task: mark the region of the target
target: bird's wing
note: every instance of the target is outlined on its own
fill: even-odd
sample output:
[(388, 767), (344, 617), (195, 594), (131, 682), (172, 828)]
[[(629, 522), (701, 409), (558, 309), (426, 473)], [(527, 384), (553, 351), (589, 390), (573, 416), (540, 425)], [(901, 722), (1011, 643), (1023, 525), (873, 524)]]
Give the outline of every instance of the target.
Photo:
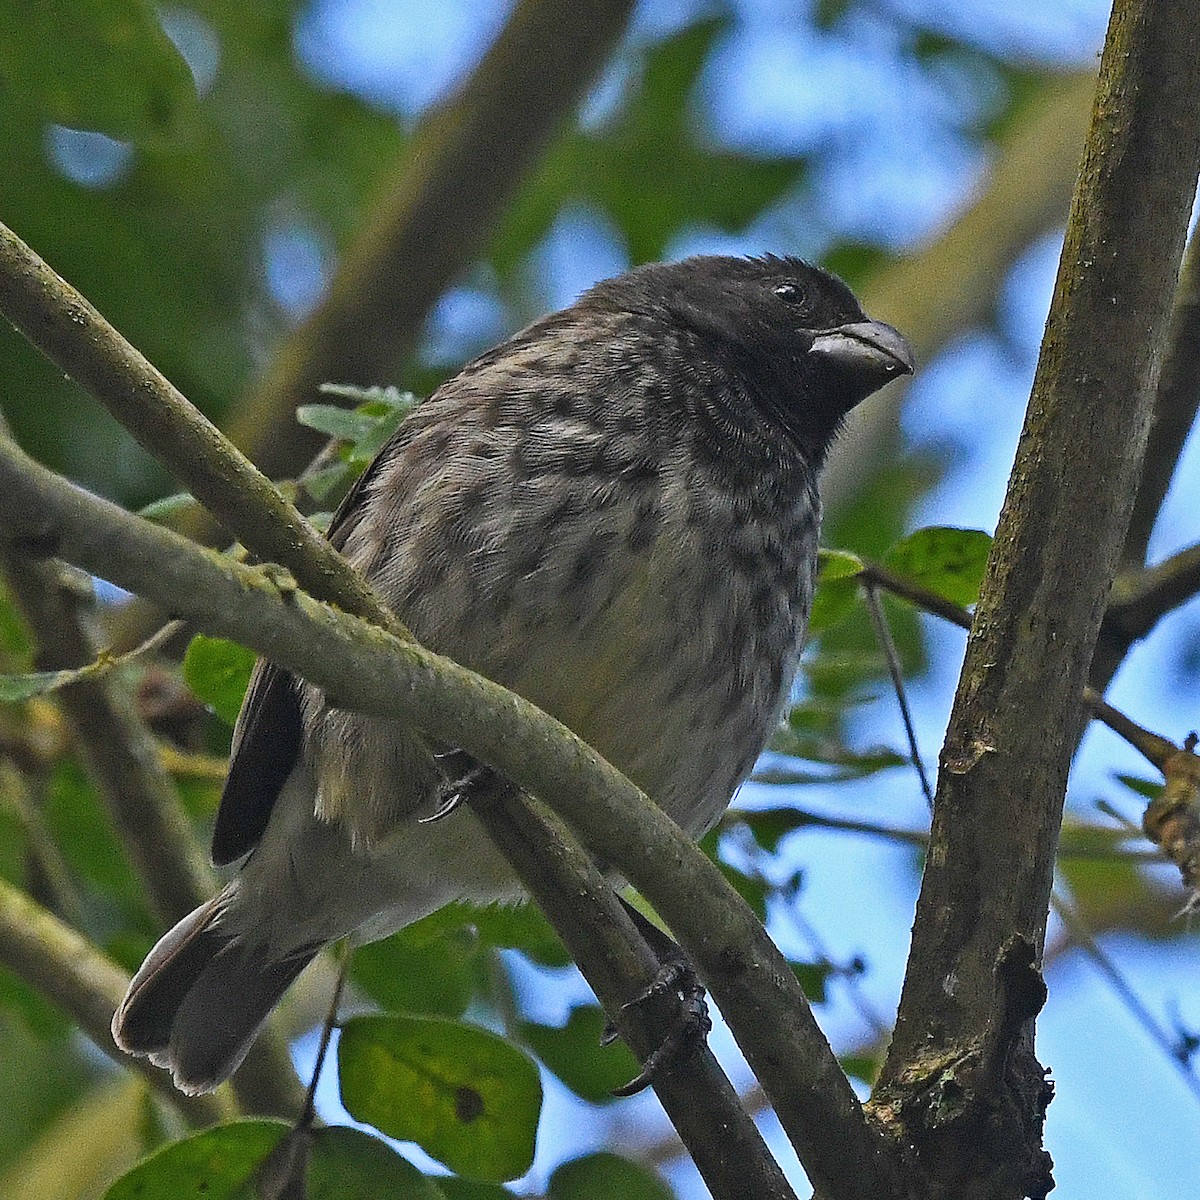
[[(295, 676), (261, 658), (257, 663), (234, 732), (230, 764), (214, 828), (212, 857), (217, 866), (229, 863), (252, 850), (261, 839), (282, 786), (294, 768), (301, 747), (303, 730)], [(567, 314), (557, 313), (541, 319), (471, 361), (411, 413), (343, 498), (326, 533), (333, 547), (342, 550), (364, 512), (359, 500), (381, 470), (402, 455), (427, 424), (453, 426), (476, 404), (469, 382), (479, 390), (478, 377), (535, 352), (541, 337), (571, 322)], [(407, 470), (417, 469), (418, 463), (409, 463)]]
[[(264, 833), (279, 792), (295, 766), (302, 739), (302, 718), (293, 674), (264, 659), (257, 660), (234, 732), (229, 766), (214, 827), (211, 856), (215, 866), (229, 864), (253, 849)], [(327, 538), (340, 550), (352, 523), (347, 519), (368, 482), (401, 439), (399, 432), (348, 490), (331, 521)]]

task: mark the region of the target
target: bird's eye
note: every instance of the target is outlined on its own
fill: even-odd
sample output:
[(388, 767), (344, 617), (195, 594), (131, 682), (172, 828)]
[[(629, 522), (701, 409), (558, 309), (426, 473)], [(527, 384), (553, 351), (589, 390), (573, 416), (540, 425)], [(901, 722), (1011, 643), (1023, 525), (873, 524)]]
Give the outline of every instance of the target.
[(797, 284), (791, 283), (783, 283), (773, 288), (774, 294), (789, 303), (802, 303), (804, 299), (804, 295), (801, 288)]

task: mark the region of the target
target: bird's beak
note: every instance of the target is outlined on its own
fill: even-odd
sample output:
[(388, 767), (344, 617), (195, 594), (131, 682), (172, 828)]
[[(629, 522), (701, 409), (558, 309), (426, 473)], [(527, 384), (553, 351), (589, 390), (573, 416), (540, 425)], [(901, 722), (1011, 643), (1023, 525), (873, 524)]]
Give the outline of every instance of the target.
[(870, 381), (878, 388), (893, 378), (912, 373), (914, 369), (914, 357), (910, 344), (897, 330), (883, 322), (868, 320), (845, 325), (817, 334), (808, 353), (824, 357), (828, 362)]

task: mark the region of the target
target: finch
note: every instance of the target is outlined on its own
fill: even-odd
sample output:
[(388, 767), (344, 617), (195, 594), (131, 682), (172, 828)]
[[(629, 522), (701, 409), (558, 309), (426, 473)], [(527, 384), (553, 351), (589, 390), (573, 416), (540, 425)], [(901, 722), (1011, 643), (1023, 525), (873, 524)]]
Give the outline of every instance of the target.
[[(713, 826), (777, 726), (794, 676), (812, 598), (820, 516), (818, 475), (845, 414), (883, 384), (914, 369), (911, 349), (892, 327), (869, 319), (845, 283), (799, 258), (703, 257), (645, 266), (595, 286), (571, 306), (536, 322), (471, 362), (413, 411), (347, 496), (331, 525), (330, 538), (423, 644), (520, 694), (567, 725), (636, 783), (686, 831), (697, 837)], [(519, 884), (464, 804), (435, 821), (461, 755), (413, 753), (419, 742), (398, 723), (346, 711), (318, 689), (266, 662), (259, 662), (241, 712), (212, 846), (218, 866), (246, 857), (232, 883), (161, 938), (136, 975), (112, 1025), (117, 1045), (171, 1070), (177, 1086), (189, 1094), (211, 1090), (232, 1073), (287, 987), (322, 946), (347, 934), (368, 941), (403, 927), (457, 898), (483, 902), (521, 897)]]

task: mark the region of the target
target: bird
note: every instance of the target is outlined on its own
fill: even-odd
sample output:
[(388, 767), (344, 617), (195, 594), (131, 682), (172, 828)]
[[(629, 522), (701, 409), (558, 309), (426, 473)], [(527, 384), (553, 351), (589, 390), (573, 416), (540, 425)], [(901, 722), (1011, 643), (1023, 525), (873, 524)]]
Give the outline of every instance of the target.
[[(886, 383), (914, 371), (912, 348), (894, 327), (869, 318), (845, 282), (799, 257), (699, 256), (642, 266), (595, 285), (568, 307), (536, 321), (470, 362), (412, 410), (346, 496), (329, 526), (328, 537), (421, 643), (510, 689), (560, 720), (630, 778), (686, 832), (698, 838), (715, 824), (780, 722), (797, 669), (817, 572), (820, 469), (849, 411)], [(259, 660), (235, 728), (229, 770), (214, 827), (212, 857), (217, 866), (245, 860), (227, 886), (160, 938), (135, 975), (111, 1025), (116, 1045), (171, 1071), (176, 1086), (189, 1095), (213, 1090), (235, 1070), (283, 993), (323, 945), (347, 936), (369, 942), (453, 902), (521, 900), (520, 884), (466, 806), (445, 803), (470, 767), (453, 747), (426, 748), (399, 722), (358, 714), (275, 664)]]

